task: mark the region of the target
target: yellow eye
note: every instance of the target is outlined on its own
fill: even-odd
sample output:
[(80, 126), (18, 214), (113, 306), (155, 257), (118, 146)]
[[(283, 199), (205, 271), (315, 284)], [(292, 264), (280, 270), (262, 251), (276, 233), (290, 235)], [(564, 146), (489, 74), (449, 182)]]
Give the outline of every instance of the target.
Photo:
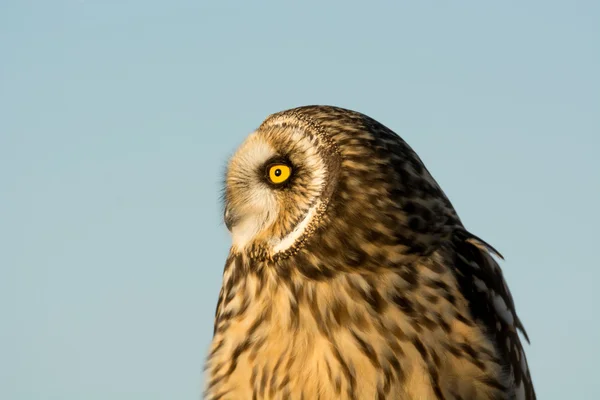
[(279, 184), (284, 182), (288, 180), (291, 174), (291, 168), (284, 164), (275, 164), (270, 166), (268, 171), (268, 175), (269, 179), (272, 183)]

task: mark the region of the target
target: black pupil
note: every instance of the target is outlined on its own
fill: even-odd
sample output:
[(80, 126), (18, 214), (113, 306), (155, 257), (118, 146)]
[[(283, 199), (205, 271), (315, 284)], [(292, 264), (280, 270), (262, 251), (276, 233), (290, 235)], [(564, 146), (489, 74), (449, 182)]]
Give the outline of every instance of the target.
[(280, 170), (279, 168), (275, 170), (274, 173), (275, 176), (279, 177), (282, 173), (281, 168)]

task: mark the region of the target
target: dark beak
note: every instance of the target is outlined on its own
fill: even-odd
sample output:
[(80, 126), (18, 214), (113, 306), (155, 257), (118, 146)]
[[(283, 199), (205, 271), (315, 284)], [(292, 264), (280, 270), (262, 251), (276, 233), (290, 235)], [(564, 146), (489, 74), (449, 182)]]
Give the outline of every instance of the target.
[(224, 219), (227, 229), (231, 232), (232, 228), (236, 223), (238, 221), (238, 217), (235, 214), (230, 208), (226, 207), (224, 215)]

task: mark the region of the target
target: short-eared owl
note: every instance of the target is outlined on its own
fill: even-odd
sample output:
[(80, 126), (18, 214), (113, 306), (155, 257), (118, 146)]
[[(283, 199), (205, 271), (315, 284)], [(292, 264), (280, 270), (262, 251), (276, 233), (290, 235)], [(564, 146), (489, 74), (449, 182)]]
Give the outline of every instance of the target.
[(493, 248), (464, 228), (452, 205), (413, 150), (391, 130), (363, 114), (330, 106), (305, 106), (271, 115), (247, 138), (229, 162), (224, 193), (225, 222), (232, 235), (232, 246), (226, 264), (215, 318), (214, 337), (206, 365), (207, 373), (205, 399), (302, 399), (307, 400), (352, 399), (447, 399), (505, 399), (534, 400), (535, 394), (518, 330), (526, 336), (500, 268), (492, 255), (500, 256)]

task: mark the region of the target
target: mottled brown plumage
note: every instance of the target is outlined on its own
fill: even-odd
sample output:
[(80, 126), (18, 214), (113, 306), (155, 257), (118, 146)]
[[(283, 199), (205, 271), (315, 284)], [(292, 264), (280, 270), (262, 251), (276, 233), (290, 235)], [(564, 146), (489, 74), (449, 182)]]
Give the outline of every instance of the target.
[(412, 149), (391, 130), (363, 114), (333, 107), (307, 106), (271, 115), (244, 143), (229, 162), (225, 191), (225, 221), (232, 234), (232, 247), (226, 263), (216, 314), (214, 338), (208, 359), (205, 399), (447, 399), (536, 399), (517, 329), (523, 330), (500, 269), (490, 253), (496, 253), (488, 244), (466, 231), (447, 198)]

